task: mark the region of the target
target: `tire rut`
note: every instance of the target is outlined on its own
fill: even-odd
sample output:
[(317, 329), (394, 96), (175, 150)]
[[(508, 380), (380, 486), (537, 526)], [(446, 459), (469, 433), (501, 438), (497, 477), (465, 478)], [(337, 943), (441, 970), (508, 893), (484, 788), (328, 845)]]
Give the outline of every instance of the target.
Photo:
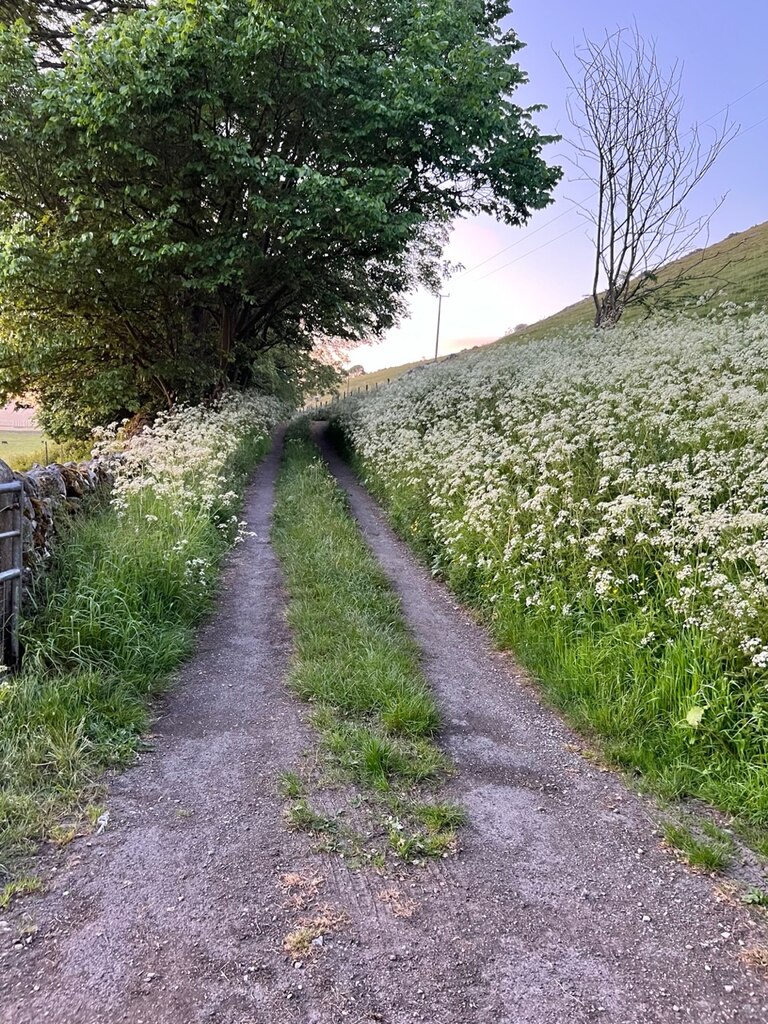
[[(589, 763), (574, 750), (579, 740), (537, 698), (514, 660), (493, 650), (485, 632), (417, 562), (389, 527), (381, 511), (328, 442), (325, 425), (315, 423), (312, 434), (332, 472), (348, 495), (351, 511), (401, 599), (406, 618), (423, 653), (423, 668), (443, 710), (443, 743), (457, 768), (449, 795), (466, 805), (470, 815), (460, 855), (436, 868), (442, 886), (424, 909), (418, 946), (422, 985), (439, 1021), (569, 1024), (598, 1020), (621, 1024), (661, 1024), (688, 1019), (701, 1024), (723, 1021), (768, 1021), (768, 981), (740, 960), (745, 949), (766, 943), (766, 929), (740, 905), (724, 897), (711, 879), (689, 872), (661, 847), (650, 803), (630, 792), (616, 775)], [(463, 1000), (452, 1004), (444, 995), (464, 977)]]

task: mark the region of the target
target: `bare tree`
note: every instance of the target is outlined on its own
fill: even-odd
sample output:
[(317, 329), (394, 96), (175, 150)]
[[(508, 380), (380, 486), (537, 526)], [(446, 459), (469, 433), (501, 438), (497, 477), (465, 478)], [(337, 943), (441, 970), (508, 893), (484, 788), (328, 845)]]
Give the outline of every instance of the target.
[(587, 40), (575, 50), (576, 66), (572, 72), (563, 64), (572, 86), (568, 98), (568, 115), (576, 131), (574, 159), (584, 178), (597, 186), (594, 206), (581, 206), (595, 227), (595, 258), (592, 293), (597, 327), (616, 325), (628, 305), (646, 303), (654, 292), (689, 279), (708, 258), (705, 253), (659, 280), (660, 268), (689, 252), (698, 238), (706, 233), (712, 216), (726, 198), (722, 197), (708, 215), (690, 217), (686, 202), (738, 129), (725, 118), (706, 144), (698, 124), (684, 130), (682, 123), (681, 65), (677, 62), (665, 70), (659, 64), (654, 43), (645, 41), (635, 27), (608, 33), (600, 43)]

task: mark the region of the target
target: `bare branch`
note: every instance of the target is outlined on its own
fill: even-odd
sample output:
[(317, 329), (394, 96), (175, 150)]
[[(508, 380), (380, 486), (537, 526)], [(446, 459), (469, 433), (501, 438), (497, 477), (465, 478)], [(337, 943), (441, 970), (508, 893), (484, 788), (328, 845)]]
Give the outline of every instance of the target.
[(572, 71), (562, 62), (571, 85), (567, 102), (568, 116), (577, 132), (573, 143), (576, 167), (596, 186), (596, 203), (586, 209), (594, 228), (595, 248), (593, 291), (596, 327), (617, 324), (627, 306), (642, 302), (659, 287), (657, 276), (662, 267), (689, 252), (722, 204), (723, 198), (706, 216), (690, 217), (686, 203), (738, 129), (726, 115), (720, 127), (712, 129), (710, 142), (705, 142), (699, 125), (683, 130), (682, 68), (677, 62), (667, 69), (660, 67), (654, 43), (643, 39), (636, 27), (607, 33), (600, 43), (586, 39), (575, 51), (576, 68)]

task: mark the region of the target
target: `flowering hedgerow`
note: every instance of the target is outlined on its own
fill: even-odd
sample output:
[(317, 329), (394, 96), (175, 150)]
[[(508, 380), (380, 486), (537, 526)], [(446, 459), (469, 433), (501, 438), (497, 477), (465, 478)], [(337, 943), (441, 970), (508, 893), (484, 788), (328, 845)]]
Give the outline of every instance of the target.
[(601, 730), (615, 755), (661, 777), (670, 792), (695, 791), (768, 822), (768, 315), (738, 317), (723, 309), (706, 319), (674, 319), (500, 347), (413, 371), (368, 399), (343, 402), (339, 417), (372, 488), (386, 501), (399, 528), (417, 542), (456, 589), (485, 607), (501, 638), (516, 645), (545, 676), (579, 721)]
[(96, 432), (95, 456), (112, 457), (114, 472), (112, 504), (121, 522), (133, 522), (136, 533), (162, 535), (165, 546), (160, 557), (167, 563), (182, 560), (185, 581), (203, 592), (209, 585), (219, 547), (207, 545), (207, 551), (193, 553), (193, 537), (199, 527), (215, 526), (225, 540), (237, 544), (245, 537), (245, 522), (238, 517), (242, 478), (253, 464), (252, 447), (260, 448), (285, 409), (277, 399), (255, 393), (229, 393), (213, 404), (202, 406), (180, 406), (158, 415), (153, 424), (126, 441), (121, 439), (117, 423)]
[(126, 441), (121, 440), (117, 424), (96, 431), (95, 455), (118, 453), (113, 504), (122, 509), (126, 508), (127, 496), (150, 490), (157, 496), (167, 497), (178, 507), (201, 506), (209, 511), (229, 506), (236, 498), (228, 476), (244, 442), (250, 438), (261, 441), (269, 434), (284, 410), (278, 399), (256, 393), (228, 393), (213, 404), (200, 406), (179, 406), (158, 415), (154, 422)]

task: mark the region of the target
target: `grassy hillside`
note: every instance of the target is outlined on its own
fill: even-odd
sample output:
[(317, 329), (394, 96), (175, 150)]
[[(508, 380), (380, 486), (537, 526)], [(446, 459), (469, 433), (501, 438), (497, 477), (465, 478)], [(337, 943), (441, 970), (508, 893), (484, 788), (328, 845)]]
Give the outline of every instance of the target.
[(427, 364), (429, 360), (420, 360), (389, 368), (382, 369), (350, 378), (341, 387), (340, 394), (345, 395), (367, 390), (372, 391), (388, 383), (412, 369)]
[(367, 391), (372, 392), (390, 383), (410, 370), (420, 366), (428, 365), (428, 360), (421, 360), (390, 368), (386, 368), (357, 376), (351, 377), (344, 381), (335, 394), (327, 393), (323, 395), (309, 399), (306, 404), (306, 409), (311, 410), (319, 403), (326, 403), (336, 398)]
[[(688, 270), (694, 279), (680, 285), (660, 290), (656, 302), (659, 308), (681, 309), (715, 287), (719, 294), (696, 310), (704, 313), (725, 299), (737, 303), (756, 302), (760, 308), (768, 305), (768, 221), (742, 232), (737, 233), (704, 249), (705, 262), (701, 265), (702, 249), (669, 265), (668, 269), (660, 274), (660, 282), (674, 280), (681, 269)], [(594, 305), (591, 297), (567, 307), (559, 312), (520, 331), (499, 340), (503, 341), (551, 337), (571, 328), (590, 324), (594, 316)], [(646, 315), (644, 309), (630, 309), (625, 317), (630, 321)]]
[[(697, 279), (677, 288), (659, 292), (659, 303), (678, 309), (715, 287), (726, 292), (699, 308), (696, 312), (705, 312), (725, 298), (739, 304), (755, 301), (759, 307), (768, 306), (768, 221), (707, 247), (704, 251), (706, 262), (699, 268), (700, 251), (671, 264), (666, 274), (661, 274), (661, 280), (675, 278), (681, 266), (691, 269)], [(589, 297), (512, 335), (501, 338), (495, 345), (554, 336), (567, 329), (590, 324), (594, 316), (594, 305)], [(375, 390), (425, 362), (421, 360), (351, 378), (349, 392)], [(634, 310), (627, 314), (628, 321), (644, 315), (644, 310)], [(345, 385), (342, 393), (348, 393)]]

